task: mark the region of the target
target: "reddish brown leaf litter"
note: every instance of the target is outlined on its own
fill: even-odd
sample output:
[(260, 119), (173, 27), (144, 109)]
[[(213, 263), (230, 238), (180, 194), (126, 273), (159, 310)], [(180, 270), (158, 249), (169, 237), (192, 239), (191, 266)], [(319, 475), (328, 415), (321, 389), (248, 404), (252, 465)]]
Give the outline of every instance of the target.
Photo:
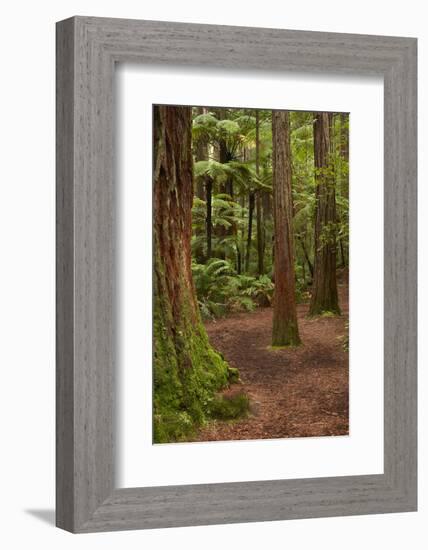
[(308, 304), (298, 305), (298, 319), (302, 345), (296, 348), (271, 350), (272, 309), (266, 308), (207, 323), (206, 327), (211, 342), (224, 356), (231, 366), (239, 369), (242, 384), (233, 385), (226, 393), (245, 391), (250, 399), (251, 415), (247, 418), (233, 422), (215, 421), (202, 428), (194, 440), (207, 441), (348, 435), (349, 426), (348, 353), (343, 350), (342, 340), (346, 332), (345, 324), (348, 318), (347, 288), (341, 285), (340, 292), (342, 315), (338, 317), (307, 318)]

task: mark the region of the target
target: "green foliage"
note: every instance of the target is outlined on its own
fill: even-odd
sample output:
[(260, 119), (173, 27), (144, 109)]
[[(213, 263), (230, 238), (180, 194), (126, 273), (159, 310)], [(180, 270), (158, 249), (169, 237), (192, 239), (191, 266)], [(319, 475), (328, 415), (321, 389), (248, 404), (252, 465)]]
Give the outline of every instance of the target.
[(193, 120), (192, 134), (194, 143), (200, 141), (214, 145), (218, 145), (221, 143), (226, 147), (228, 160), (233, 160), (236, 152), (240, 144), (244, 143), (245, 136), (239, 123), (234, 120), (228, 119), (220, 119), (213, 113), (197, 115)]
[(349, 352), (349, 321), (345, 323), (345, 331), (346, 331), (344, 335), (339, 337), (339, 339), (341, 342), (343, 349), (345, 352)]
[(246, 275), (238, 275), (228, 260), (213, 258), (206, 264), (199, 264), (193, 262), (192, 267), (193, 277), (200, 307), (203, 318), (208, 319), (219, 317), (231, 312), (252, 311), (259, 305), (265, 305), (270, 304), (272, 298), (274, 285), (266, 274), (258, 278)]
[[(165, 328), (170, 325), (164, 321), (172, 314), (166, 304), (164, 295), (159, 293), (154, 298), (154, 396), (153, 439), (155, 443), (187, 440), (193, 436), (198, 428), (209, 420), (216, 411), (214, 403), (219, 399), (215, 393), (240, 379), (237, 369), (228, 366), (223, 357), (210, 346), (204, 326), (201, 321), (195, 323), (191, 318), (190, 312), (175, 323), (174, 333)], [(212, 266), (212, 271), (222, 278), (223, 269), (221, 265)]]
[(234, 173), (230, 166), (226, 164), (221, 163), (214, 160), (203, 160), (195, 163), (194, 166), (194, 174), (196, 179), (200, 178), (209, 177), (217, 183), (224, 183), (229, 177), (233, 177)]
[[(210, 417), (210, 408), (215, 392), (236, 380), (236, 371), (228, 366), (220, 354), (215, 351), (209, 344), (205, 330), (201, 325), (195, 329), (187, 320), (183, 319), (182, 327), (177, 331), (181, 342), (173, 341), (173, 336), (167, 333), (157, 326), (155, 317), (154, 388), (154, 442), (159, 443), (184, 440), (192, 434), (199, 425), (203, 424)], [(177, 348), (182, 351), (177, 355)]]
[(242, 275), (239, 276), (240, 284), (240, 291), (243, 296), (247, 296), (253, 300), (257, 305), (270, 305), (273, 297), (274, 285), (271, 279), (268, 275), (261, 275), (259, 278)]
[(336, 316), (338, 314), (332, 311), (326, 311), (328, 310), (324, 311), (323, 311), (320, 316), (324, 318), (331, 318)]
[(333, 222), (329, 222), (324, 224), (320, 236), (320, 247), (331, 245), (336, 242), (337, 238), (338, 228), (338, 224)]
[(240, 139), (241, 134), (240, 131), (240, 127), (238, 123), (234, 121), (230, 120), (220, 120), (217, 124), (218, 137), (226, 139)]
[[(253, 211), (252, 236), (248, 242), (249, 220), (249, 194), (259, 190), (272, 200), (272, 144), (271, 111), (259, 110), (259, 145), (260, 161), (257, 175), (255, 165), (256, 119), (254, 111), (242, 109), (224, 109), (221, 121), (216, 109), (210, 114), (195, 116), (194, 121), (194, 131), (214, 147), (218, 147), (222, 142), (228, 150), (228, 161), (222, 163), (213, 158), (195, 163), (195, 178), (203, 182), (208, 178), (213, 182), (212, 213), (212, 232), (211, 236), (212, 256), (228, 262), (226, 277), (210, 282), (210, 292), (197, 292), (201, 309), (204, 318), (218, 317), (234, 311), (251, 310), (258, 305), (269, 305), (273, 294), (272, 269), (273, 218), (269, 211), (263, 213), (262, 225), (264, 248), (264, 272), (260, 281), (258, 275), (256, 211)], [(306, 112), (291, 112), (290, 117), (292, 159), (293, 225), (295, 240), (294, 246), (297, 301), (306, 301), (309, 296), (314, 260), (314, 223), (316, 203), (316, 189), (313, 144), (313, 132), (314, 114)], [(348, 222), (349, 206), (347, 193), (348, 163), (341, 154), (343, 140), (340, 117), (336, 115), (334, 119), (334, 147), (331, 167), (321, 170), (328, 180), (336, 183), (337, 222), (325, 225), (322, 231), (320, 244), (324, 245), (335, 241), (341, 249), (340, 261), (346, 261), (349, 238), (349, 226)], [(193, 207), (193, 228), (192, 247), (199, 262), (206, 256), (206, 202), (196, 197)], [(224, 194), (220, 189), (227, 184), (233, 184), (234, 197)], [(196, 268), (195, 276), (205, 280), (206, 275)], [(249, 248), (250, 260), (248, 267), (243, 263)], [(250, 277), (250, 288), (246, 289), (246, 277)]]
[(182, 281), (182, 315), (174, 320), (171, 305), (163, 288), (157, 286), (164, 284), (159, 272), (164, 264), (155, 256), (158, 275), (155, 279), (154, 309), (153, 313), (154, 351), (153, 383), (154, 387), (153, 406), (153, 422), (154, 442), (159, 443), (184, 439), (195, 430), (197, 426), (204, 423), (209, 412), (208, 406), (216, 392), (227, 386), (231, 378), (236, 378), (236, 374), (231, 371), (224, 358), (211, 347), (206, 331), (199, 316), (195, 319), (194, 312), (190, 306), (190, 300), (185, 298), (188, 287)]
[[(212, 228), (213, 232), (212, 241), (212, 245), (215, 256), (221, 256), (223, 253), (228, 256), (235, 256), (238, 248), (241, 246), (240, 233), (244, 226), (246, 211), (240, 204), (234, 201), (226, 194), (217, 194), (212, 196)], [(202, 250), (206, 255), (206, 202), (196, 197), (194, 199), (192, 213), (192, 225), (193, 229), (192, 242), (192, 250), (195, 258), (197, 250)], [(236, 234), (220, 233), (219, 229), (224, 228), (227, 230), (233, 227), (236, 229)]]
[(229, 379), (230, 383), (236, 383), (240, 381), (239, 373), (238, 369), (233, 367), (229, 367)]
[(337, 244), (341, 243), (347, 248), (349, 245), (349, 199), (339, 195), (336, 199), (337, 209), (339, 214), (338, 217), (336, 237)]
[[(192, 272), (202, 319), (212, 319), (236, 312), (253, 310), (257, 307), (271, 305), (274, 287), (272, 276), (274, 229), (272, 214), (272, 111), (258, 109), (259, 162), (256, 171), (256, 111), (249, 109), (213, 109), (200, 115), (194, 111), (192, 131), (193, 147), (204, 144), (208, 158), (194, 163), (194, 176), (199, 189), (204, 189), (194, 199), (192, 213)], [(158, 442), (186, 440), (194, 434), (197, 427), (211, 418), (229, 419), (244, 415), (248, 409), (248, 397), (239, 395), (232, 398), (220, 397), (217, 392), (239, 378), (238, 371), (230, 368), (221, 356), (210, 347), (202, 324), (196, 332), (190, 330), (185, 321), (177, 329), (179, 355), (175, 353), (177, 341), (162, 329), (160, 311), (155, 313), (154, 422), (154, 440)], [(316, 204), (316, 171), (314, 167), (314, 151), (313, 134), (314, 112), (290, 112), (290, 132), (292, 167), (293, 216), (296, 295), (297, 301), (307, 301), (311, 289), (314, 258), (314, 223)], [(343, 152), (347, 147), (348, 117), (335, 114), (333, 118), (333, 146), (331, 167), (320, 172), (335, 185), (337, 221), (324, 226), (320, 244), (332, 243), (334, 238), (342, 254), (338, 255), (346, 268), (349, 244), (349, 164)], [(211, 206), (211, 258), (207, 258), (207, 206), (206, 195), (207, 181), (212, 189)], [(260, 236), (257, 231), (256, 208), (252, 211), (251, 239), (249, 239), (250, 219), (250, 197), (261, 197), (262, 211)], [(258, 243), (263, 242), (264, 273), (258, 273)], [(181, 368), (184, 357), (192, 363), (192, 369)], [(347, 333), (342, 339), (344, 350), (350, 346)], [(248, 267), (245, 260), (249, 251)]]
[(218, 396), (210, 403), (210, 416), (215, 419), (222, 420), (235, 420), (244, 417), (248, 415), (250, 402), (248, 396), (242, 392), (229, 396)]
[[(254, 211), (251, 240), (248, 246), (249, 207), (248, 194), (260, 189), (271, 198), (272, 182), (272, 146), (271, 111), (259, 110), (259, 172), (257, 176), (255, 167), (256, 121), (255, 110), (246, 109), (221, 109), (212, 109), (210, 113), (193, 117), (193, 131), (195, 144), (201, 139), (217, 149), (222, 142), (227, 151), (227, 161), (222, 163), (215, 159), (212, 148), (209, 160), (195, 163), (195, 175), (197, 179), (210, 178), (214, 186), (214, 196), (219, 195), (220, 187), (228, 182), (233, 185), (234, 198), (228, 197), (228, 207), (213, 200), (212, 224), (213, 228), (212, 239), (213, 255), (229, 259), (238, 274), (243, 271), (243, 260), (249, 245), (250, 251), (250, 263), (247, 274), (257, 274), (257, 236)], [(320, 244), (331, 242), (335, 238), (337, 245), (341, 247), (341, 261), (347, 261), (347, 252), (349, 245), (349, 225), (348, 180), (349, 164), (342, 154), (342, 149), (347, 147), (346, 137), (349, 127), (349, 117), (338, 114), (333, 115), (333, 144), (331, 167), (316, 171), (314, 167), (313, 134), (314, 112), (290, 112), (290, 133), (292, 156), (292, 183), (294, 210), (295, 256), (298, 275), (296, 282), (300, 293), (304, 293), (311, 281), (311, 265), (314, 261), (314, 246), (313, 229), (316, 199), (315, 175), (321, 173), (336, 186), (337, 222), (324, 228)], [(194, 204), (193, 246), (195, 250), (206, 250), (204, 237), (206, 217), (206, 203)], [(265, 261), (265, 273), (270, 274), (272, 267), (272, 251), (269, 245), (273, 238), (273, 226), (271, 212), (264, 212), (263, 217), (263, 233)], [(233, 213), (229, 210), (233, 203)]]
[(308, 280), (305, 276), (303, 265), (296, 261), (295, 264), (295, 297), (297, 303), (307, 302), (311, 296), (308, 292), (308, 285), (310, 281), (308, 277)]
[(212, 139), (215, 134), (216, 130), (216, 126), (218, 122), (217, 118), (213, 114), (209, 113), (207, 114), (203, 114), (196, 116), (193, 120), (192, 133), (193, 141), (195, 142), (202, 141), (207, 143)]

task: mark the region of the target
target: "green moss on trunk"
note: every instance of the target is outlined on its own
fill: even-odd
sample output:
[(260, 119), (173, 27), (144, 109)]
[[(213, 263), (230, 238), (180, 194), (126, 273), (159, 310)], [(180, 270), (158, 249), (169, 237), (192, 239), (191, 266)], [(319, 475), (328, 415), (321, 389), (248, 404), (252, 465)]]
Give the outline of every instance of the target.
[[(235, 369), (230, 369), (224, 359), (211, 346), (198, 311), (193, 310), (188, 286), (183, 282), (181, 286), (181, 315), (177, 318), (173, 319), (172, 310), (166, 292), (158, 292), (155, 286), (154, 307), (154, 442), (158, 443), (183, 440), (192, 435), (197, 427), (205, 422), (210, 413), (210, 404), (216, 392), (225, 387), (236, 377)], [(157, 288), (164, 281), (157, 279)]]
[(272, 339), (272, 347), (291, 347), (300, 345), (301, 341), (299, 335), (297, 324), (292, 323), (284, 321), (279, 321), (277, 320), (274, 326), (273, 334)]
[(227, 385), (228, 381), (228, 370), (226, 362), (210, 346), (202, 328), (198, 328), (188, 335), (185, 347), (181, 353), (176, 355), (168, 339), (155, 338), (154, 377), (154, 441), (158, 443), (183, 439), (192, 433), (196, 427), (204, 422), (208, 416), (210, 403), (215, 392)]
[(205, 421), (209, 412), (209, 405), (217, 391), (229, 383), (229, 367), (222, 357), (210, 346), (206, 332), (201, 320), (191, 273), (191, 211), (193, 195), (193, 163), (191, 147), (191, 109), (186, 107), (156, 106), (154, 113), (154, 279), (154, 423), (153, 440), (157, 443), (187, 439), (197, 427)]

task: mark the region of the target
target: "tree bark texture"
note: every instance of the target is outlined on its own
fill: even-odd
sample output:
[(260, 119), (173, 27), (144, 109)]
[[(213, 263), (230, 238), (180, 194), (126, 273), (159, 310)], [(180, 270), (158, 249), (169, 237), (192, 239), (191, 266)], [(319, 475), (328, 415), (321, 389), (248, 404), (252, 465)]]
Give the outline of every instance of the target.
[(184, 437), (190, 427), (203, 421), (206, 413), (204, 404), (215, 391), (226, 385), (228, 377), (228, 366), (209, 344), (205, 329), (201, 321), (191, 271), (191, 212), (193, 197), (193, 165), (191, 143), (191, 109), (187, 107), (154, 106), (154, 218), (153, 222), (154, 240), (154, 317), (153, 321), (154, 341), (154, 442), (168, 441)]
[(275, 287), (273, 303), (273, 321), (272, 346), (283, 346), (298, 345), (300, 341), (298, 329), (295, 296), (294, 252), (293, 247), (293, 212), (291, 186), (291, 157), (289, 127), (289, 113), (285, 111), (272, 111), (272, 134), (273, 150), (272, 154), (273, 166), (273, 205), (274, 227), (274, 269)]
[(336, 224), (337, 226), (334, 169), (332, 159), (333, 154), (331, 136), (333, 115), (329, 113), (316, 113), (314, 123), (314, 154), (316, 193), (315, 230), (314, 276), (310, 306), (310, 315), (316, 315), (328, 312), (340, 314), (336, 276)]

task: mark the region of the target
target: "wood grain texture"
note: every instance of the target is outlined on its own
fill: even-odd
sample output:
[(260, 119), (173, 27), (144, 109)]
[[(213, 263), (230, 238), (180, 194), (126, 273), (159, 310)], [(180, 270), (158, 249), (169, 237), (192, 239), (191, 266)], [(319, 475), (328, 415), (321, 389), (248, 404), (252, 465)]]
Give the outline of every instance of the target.
[[(82, 532), (287, 519), (294, 518), (411, 511), (416, 509), (417, 482), (416, 415), (416, 39), (373, 36), (95, 18), (75, 17), (57, 24), (57, 525), (72, 532)], [(374, 74), (384, 76), (385, 100), (385, 281), (385, 378), (384, 475), (376, 475), (169, 487), (114, 489), (115, 432), (114, 409), (115, 325), (115, 214), (113, 104), (114, 63), (118, 61), (179, 66), (207, 66), (221, 70), (325, 72), (344, 74)]]
[(73, 433), (74, 411), (74, 351), (73, 347), (74, 321), (73, 301), (74, 291), (73, 269), (74, 261), (73, 227), (74, 223), (74, 181), (74, 107), (73, 103), (74, 87), (74, 22), (58, 25), (56, 48), (57, 63), (56, 82), (57, 103), (56, 116), (56, 296), (56, 473), (56, 521), (58, 526), (69, 530), (73, 530), (74, 520), (74, 440)]

